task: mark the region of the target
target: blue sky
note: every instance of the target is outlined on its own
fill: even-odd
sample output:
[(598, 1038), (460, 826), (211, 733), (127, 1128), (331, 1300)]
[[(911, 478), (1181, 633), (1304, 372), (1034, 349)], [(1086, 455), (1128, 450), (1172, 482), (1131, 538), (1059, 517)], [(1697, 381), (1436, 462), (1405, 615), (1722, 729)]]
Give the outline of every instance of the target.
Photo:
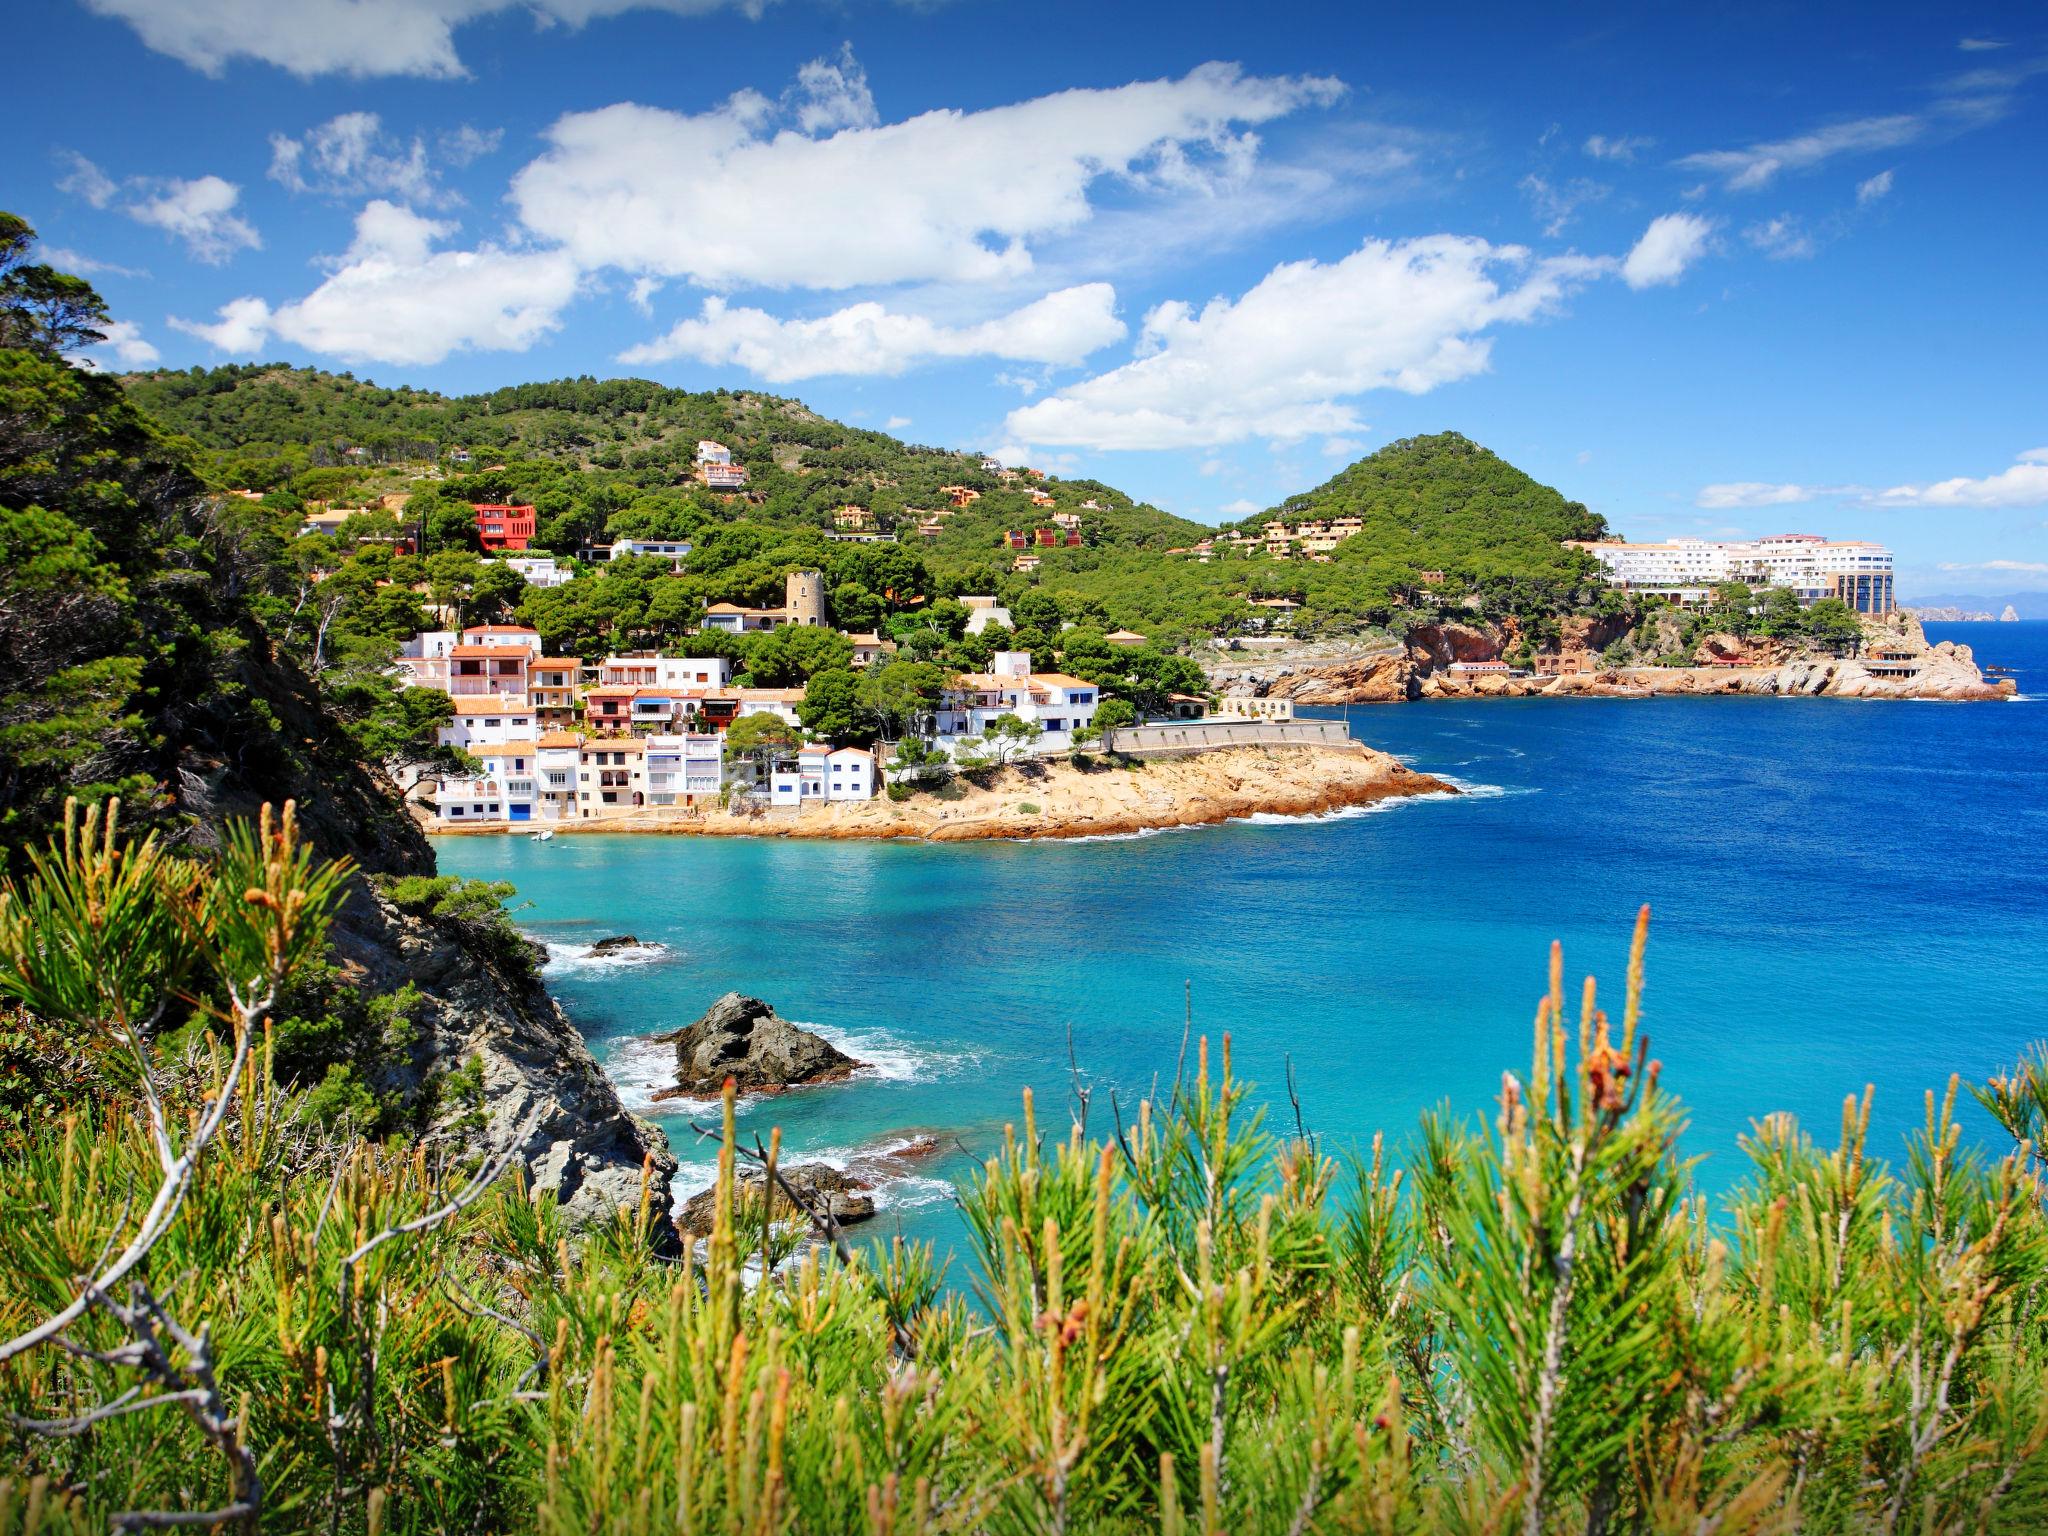
[(14, 14), (17, 144), (2, 197), (107, 294), (123, 324), (99, 357), (108, 366), (286, 359), (457, 392), (578, 373), (774, 389), (852, 422), (1102, 479), (1205, 522), (1269, 505), (1395, 437), (1454, 427), (1599, 510), (1628, 538), (1807, 530), (1892, 543), (1906, 593), (2048, 589), (2047, 20), (2038, 6), (1511, 7), (927, 4), (625, 0), (55, 0)]

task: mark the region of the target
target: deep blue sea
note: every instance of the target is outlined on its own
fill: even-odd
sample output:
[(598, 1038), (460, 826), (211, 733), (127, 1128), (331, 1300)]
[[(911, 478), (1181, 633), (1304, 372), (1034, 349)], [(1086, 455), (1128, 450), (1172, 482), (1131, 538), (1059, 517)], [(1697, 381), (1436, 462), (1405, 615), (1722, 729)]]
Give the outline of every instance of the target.
[[(1070, 1098), (1069, 1034), (1103, 1131), (1113, 1090), (1127, 1107), (1173, 1070), (1189, 994), (1197, 1032), (1232, 1033), (1236, 1065), (1291, 1124), (1281, 1084), (1291, 1057), (1310, 1129), (1343, 1146), (1406, 1139), (1427, 1105), (1485, 1112), (1505, 1067), (1525, 1072), (1549, 941), (1562, 938), (1573, 983), (1590, 969), (1618, 1003), (1631, 921), (1640, 902), (1654, 907), (1645, 1021), (1667, 1085), (1691, 1107), (1686, 1151), (1704, 1157), (1701, 1182), (1723, 1188), (1743, 1172), (1736, 1138), (1756, 1115), (1788, 1109), (1831, 1141), (1844, 1095), (1876, 1085), (1875, 1146), (1889, 1156), (1951, 1071), (1982, 1077), (2048, 1030), (2048, 622), (1928, 627), (2016, 671), (2022, 701), (1972, 705), (1781, 699), (1541, 700), (1355, 707), (1354, 734), (1472, 792), (1314, 821), (1245, 824), (1079, 843), (948, 845), (596, 837), (444, 839), (443, 870), (516, 883), (515, 920), (551, 947), (550, 984), (638, 1109), (670, 1060), (639, 1037), (689, 1022), (728, 988), (760, 995), (874, 1064), (860, 1079), (756, 1102), (742, 1126), (782, 1125), (788, 1147), (839, 1160), (926, 1130), (986, 1153), (1032, 1084), (1043, 1124), (1061, 1130)], [(865, 1230), (959, 1241), (947, 1180), (969, 1165), (954, 1151), (882, 1187), (883, 1219)], [(709, 1181), (710, 1158), (675, 1112), (658, 1114), (686, 1167), (679, 1194)], [(625, 931), (667, 946), (654, 960), (592, 962), (590, 941)]]

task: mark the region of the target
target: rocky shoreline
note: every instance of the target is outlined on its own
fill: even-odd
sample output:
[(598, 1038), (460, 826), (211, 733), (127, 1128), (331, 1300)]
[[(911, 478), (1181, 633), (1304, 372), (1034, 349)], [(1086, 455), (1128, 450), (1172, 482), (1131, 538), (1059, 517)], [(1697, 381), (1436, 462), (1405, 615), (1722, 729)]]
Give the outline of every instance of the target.
[(1873, 622), (1870, 643), (1860, 657), (1806, 654), (1771, 642), (1710, 635), (1699, 646), (1701, 665), (1604, 664), (1600, 651), (1619, 636), (1598, 620), (1568, 620), (1557, 647), (1538, 655), (1536, 669), (1522, 677), (1460, 669), (1499, 661), (1509, 638), (1487, 626), (1449, 623), (1417, 627), (1400, 642), (1368, 648), (1304, 645), (1244, 656), (1229, 654), (1205, 662), (1212, 682), (1222, 689), (1322, 706), (1446, 699), (1753, 695), (1758, 696), (1994, 701), (2014, 697), (2017, 685), (2009, 678), (1986, 679), (1969, 647), (1946, 641), (1929, 646), (1917, 622), (1902, 614), (1888, 623)]
[[(961, 780), (900, 802), (884, 798), (754, 815), (652, 808), (593, 820), (545, 824), (559, 834), (614, 833), (846, 840), (903, 839), (941, 841), (1066, 839), (1215, 824), (1259, 814), (1316, 815), (1393, 798), (1458, 792), (1449, 783), (1409, 769), (1391, 756), (1355, 744), (1348, 747), (1307, 745), (1232, 747), (1129, 765), (1100, 759), (1084, 770), (1063, 759), (1008, 767), (989, 775), (984, 785)], [(525, 835), (532, 824), (435, 829), (436, 835)]]

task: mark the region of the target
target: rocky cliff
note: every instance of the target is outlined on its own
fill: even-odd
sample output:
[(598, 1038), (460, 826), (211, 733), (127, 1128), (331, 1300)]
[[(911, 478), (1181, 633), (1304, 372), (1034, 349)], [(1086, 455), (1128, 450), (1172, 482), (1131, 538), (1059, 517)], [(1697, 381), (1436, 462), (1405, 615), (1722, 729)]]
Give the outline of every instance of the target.
[[(158, 763), (176, 836), (197, 849), (212, 845), (227, 819), (254, 815), (263, 801), (297, 801), (301, 826), (322, 853), (351, 859), (359, 869), (333, 928), (333, 954), (346, 986), (365, 996), (393, 994), (409, 984), (418, 990), (408, 1040), (370, 1084), (421, 1113), (427, 1134), (455, 1137), (474, 1149), (497, 1148), (516, 1133), (531, 1187), (554, 1191), (574, 1225), (590, 1225), (639, 1200), (644, 1168), (651, 1174), (657, 1209), (667, 1210), (674, 1161), (661, 1130), (627, 1112), (582, 1038), (539, 980), (538, 960), (478, 942), (472, 926), (455, 919), (405, 913), (382, 895), (371, 877), (433, 874), (435, 854), (419, 828), (380, 779), (362, 766), (303, 675), (272, 657), (260, 631), (251, 626), (225, 694), (262, 701), (271, 731), (229, 734), (210, 714), (166, 699)], [(454, 1072), (481, 1073), (481, 1101), (442, 1101), (435, 1085)]]
[(1227, 655), (1207, 663), (1211, 678), (1219, 687), (1325, 706), (1446, 698), (1744, 694), (1966, 700), (2008, 699), (2016, 689), (2010, 680), (1987, 681), (1968, 647), (1945, 641), (1931, 646), (1914, 618), (1901, 614), (1867, 623), (1864, 645), (1853, 658), (1807, 652), (1778, 642), (1711, 634), (1699, 639), (1690, 667), (1603, 664), (1602, 653), (1625, 632), (1621, 620), (1566, 619), (1557, 642), (1536, 651), (1534, 666), (1523, 676), (1462, 672), (1457, 664), (1491, 662), (1520, 648), (1512, 628), (1453, 622), (1410, 629), (1405, 644), (1372, 648), (1351, 655), (1267, 653), (1253, 660)]

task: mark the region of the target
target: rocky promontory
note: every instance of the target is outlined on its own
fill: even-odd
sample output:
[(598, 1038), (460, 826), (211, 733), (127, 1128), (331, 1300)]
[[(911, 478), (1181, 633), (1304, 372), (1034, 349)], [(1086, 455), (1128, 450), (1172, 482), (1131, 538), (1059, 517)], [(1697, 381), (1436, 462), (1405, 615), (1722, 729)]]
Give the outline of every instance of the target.
[[(1251, 655), (1227, 653), (1207, 661), (1211, 681), (1225, 690), (1292, 699), (1298, 704), (1328, 706), (1437, 699), (1551, 697), (1627, 697), (1737, 694), (1977, 701), (2011, 698), (2017, 687), (2010, 679), (1986, 679), (1968, 646), (1945, 641), (1931, 645), (1910, 614), (1866, 621), (1864, 639), (1853, 655), (1835, 655), (1772, 639), (1711, 633), (1698, 639), (1678, 665), (1615, 657), (1611, 649), (1624, 632), (1618, 620), (1567, 618), (1555, 642), (1526, 656), (1511, 626), (1450, 622), (1416, 626), (1397, 642), (1357, 647), (1284, 647)], [(1523, 654), (1523, 664), (1506, 671), (1505, 657)]]
[(718, 999), (700, 1019), (682, 1029), (652, 1037), (656, 1043), (675, 1045), (678, 1082), (654, 1095), (655, 1100), (718, 1094), (729, 1078), (740, 1092), (777, 1092), (792, 1086), (843, 1079), (863, 1065), (817, 1034), (780, 1017), (766, 1001), (730, 991)]
[[(1230, 746), (1133, 763), (1098, 757), (1084, 767), (1062, 758), (1018, 764), (916, 793), (902, 802), (885, 797), (754, 815), (656, 808), (558, 824), (561, 834), (640, 832), (680, 835), (749, 836), (839, 840), (904, 838), (937, 841), (1078, 838), (1222, 823), (1259, 814), (1316, 815), (1391, 798), (1456, 793), (1452, 786), (1361, 745), (1280, 744)], [(504, 825), (479, 825), (475, 836), (505, 831)], [(472, 831), (437, 827), (436, 833)]]

